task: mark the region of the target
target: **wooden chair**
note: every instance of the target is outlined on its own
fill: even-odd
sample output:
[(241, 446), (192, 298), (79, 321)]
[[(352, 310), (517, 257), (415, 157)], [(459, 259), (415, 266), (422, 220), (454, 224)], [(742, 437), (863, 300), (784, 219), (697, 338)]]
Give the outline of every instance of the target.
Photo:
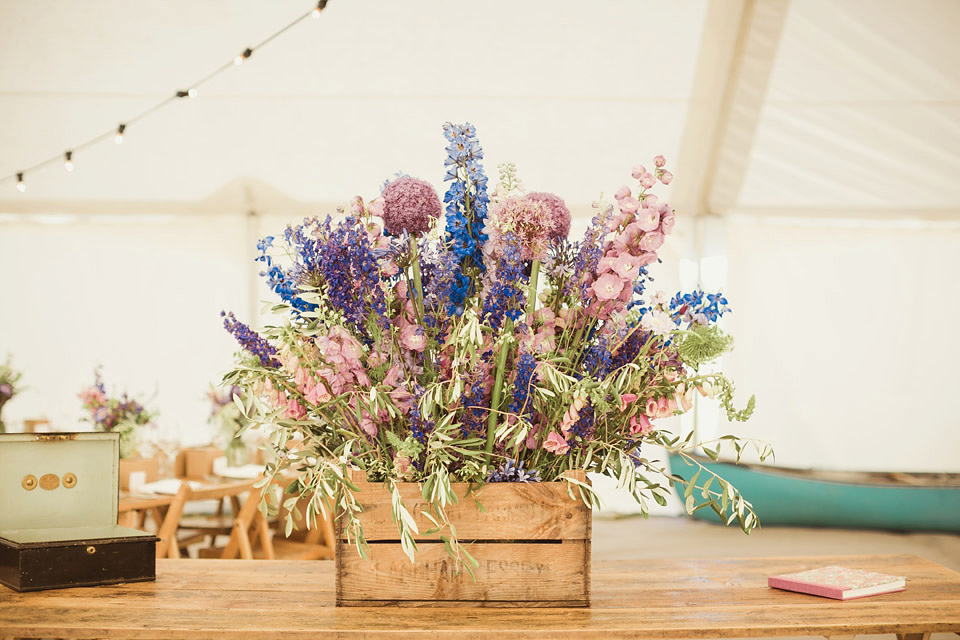
[[(157, 532), (160, 541), (157, 546), (157, 557), (179, 558), (183, 556), (181, 549), (187, 544), (201, 540), (196, 532), (191, 532), (186, 535), (178, 535), (184, 520), (183, 514), (186, 504), (191, 501), (210, 500), (221, 501), (226, 498), (239, 501), (239, 496), (248, 492), (252, 498), (260, 494), (253, 486), (254, 480), (239, 481), (207, 485), (192, 490), (188, 482), (182, 482), (179, 490), (167, 510)], [(252, 501), (254, 505), (260, 500), (256, 499)], [(252, 502), (249, 498), (243, 504)]]
[[(334, 559), (334, 539), (332, 518), (318, 518), (318, 526), (300, 536), (293, 535), (288, 539), (275, 530), (259, 510), (259, 504), (267, 487), (251, 492), (237, 514), (226, 546), (221, 549), (200, 549), (200, 557), (218, 557), (224, 559), (268, 559), (305, 560)], [(277, 519), (276, 526), (282, 529), (284, 521), (282, 517)]]

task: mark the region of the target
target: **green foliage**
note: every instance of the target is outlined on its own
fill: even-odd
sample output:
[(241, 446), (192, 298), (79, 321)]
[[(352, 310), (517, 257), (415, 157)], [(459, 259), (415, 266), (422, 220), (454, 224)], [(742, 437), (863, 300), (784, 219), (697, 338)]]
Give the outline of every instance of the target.
[(733, 338), (723, 332), (715, 325), (694, 325), (691, 329), (681, 332), (681, 336), (678, 341), (678, 352), (683, 362), (696, 370), (703, 364), (715, 359), (733, 348)]

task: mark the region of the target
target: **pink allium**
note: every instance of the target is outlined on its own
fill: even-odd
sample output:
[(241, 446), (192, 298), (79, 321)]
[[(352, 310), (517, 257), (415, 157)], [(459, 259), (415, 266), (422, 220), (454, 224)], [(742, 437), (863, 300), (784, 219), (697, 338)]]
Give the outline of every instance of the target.
[(522, 197), (508, 197), (493, 205), (490, 210), (494, 221), (490, 250), (495, 253), (503, 249), (504, 238), (507, 233), (512, 233), (517, 243), (520, 256), (523, 260), (541, 259), (546, 251), (554, 231), (553, 220), (548, 213), (547, 207), (543, 202)]
[(571, 213), (561, 198), (553, 194), (545, 192), (532, 192), (525, 195), (525, 199), (542, 203), (546, 209), (546, 213), (549, 219), (550, 235), (551, 239), (557, 238), (562, 239), (566, 238), (569, 233), (571, 221)]
[(660, 176), (660, 181), (665, 185), (669, 185), (673, 178), (673, 174), (668, 171), (663, 171)]
[(383, 214), (384, 226), (388, 234), (396, 236), (405, 231), (414, 236), (421, 235), (429, 230), (431, 220), (440, 216), (442, 209), (439, 197), (431, 184), (408, 176), (399, 178), (388, 184), (383, 191)]
[(560, 455), (566, 454), (570, 447), (564, 438), (554, 431), (551, 431), (543, 445), (547, 451)]
[(655, 166), (659, 168), (664, 166), (666, 162), (664, 156), (660, 155), (659, 155), (654, 158), (654, 160)]

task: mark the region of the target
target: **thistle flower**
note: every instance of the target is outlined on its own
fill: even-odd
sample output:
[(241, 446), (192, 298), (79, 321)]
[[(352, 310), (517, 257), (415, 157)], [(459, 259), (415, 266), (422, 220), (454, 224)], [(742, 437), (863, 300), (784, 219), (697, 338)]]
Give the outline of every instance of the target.
[(425, 181), (406, 176), (397, 179), (386, 185), (383, 191), (383, 212), (384, 228), (388, 234), (396, 236), (406, 231), (415, 237), (429, 231), (431, 219), (438, 218), (442, 210), (439, 198), (433, 187)]

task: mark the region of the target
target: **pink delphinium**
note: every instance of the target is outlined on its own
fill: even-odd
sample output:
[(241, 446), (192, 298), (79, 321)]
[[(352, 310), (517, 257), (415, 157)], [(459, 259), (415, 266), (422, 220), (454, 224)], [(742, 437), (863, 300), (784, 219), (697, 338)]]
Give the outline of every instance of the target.
[(422, 180), (406, 176), (397, 179), (387, 184), (383, 191), (383, 212), (384, 228), (388, 234), (396, 236), (405, 231), (414, 236), (421, 235), (429, 230), (432, 219), (438, 218), (442, 211), (440, 200), (432, 185)]

